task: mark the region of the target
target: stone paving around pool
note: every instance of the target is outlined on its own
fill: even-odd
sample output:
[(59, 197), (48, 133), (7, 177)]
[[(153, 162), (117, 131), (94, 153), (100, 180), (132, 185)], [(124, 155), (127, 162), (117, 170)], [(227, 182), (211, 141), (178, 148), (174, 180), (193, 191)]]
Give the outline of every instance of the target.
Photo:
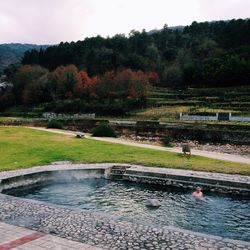
[(10, 249), (17, 250), (40, 250), (51, 249), (60, 250), (75, 250), (79, 249), (86, 250), (103, 250), (100, 248), (81, 243), (50, 235), (34, 231), (21, 227), (11, 225), (4, 223), (0, 223), (0, 250), (6, 250)]
[[(172, 227), (164, 227), (137, 221), (128, 218), (112, 216), (106, 214), (90, 212), (88, 211), (31, 200), (18, 198), (2, 194), (0, 194), (0, 250), (7, 249), (91, 249), (180, 249), (197, 249), (201, 250), (210, 249), (236, 249), (241, 250), (250, 249), (250, 242), (237, 241), (215, 236), (197, 233)], [(106, 169), (115, 164), (91, 164), (79, 165), (57, 165), (20, 170), (0, 173), (0, 179), (48, 170), (56, 170), (94, 168), (102, 168)], [(221, 178), (239, 178), (239, 180), (249, 182), (249, 177), (221, 175)], [(19, 238), (19, 243), (23, 240), (23, 245), (15, 246)], [(3, 248), (9, 245), (16, 247), (8, 248)], [(174, 170), (164, 169), (167, 171), (176, 171)], [(208, 172), (203, 175), (211, 175)], [(202, 171), (198, 173), (202, 175)], [(185, 172), (178, 172), (183, 174)], [(214, 176), (218, 174), (211, 174)], [(132, 166), (137, 169), (136, 166)]]

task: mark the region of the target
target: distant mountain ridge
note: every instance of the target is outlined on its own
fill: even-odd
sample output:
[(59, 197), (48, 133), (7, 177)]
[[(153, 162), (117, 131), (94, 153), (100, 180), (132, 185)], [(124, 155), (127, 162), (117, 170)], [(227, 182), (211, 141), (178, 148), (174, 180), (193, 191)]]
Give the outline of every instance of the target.
[(48, 45), (41, 45), (31, 44), (11, 43), (7, 43), (3, 44), (0, 44), (0, 72), (1, 72), (9, 65), (14, 63), (18, 63), (24, 54), (27, 50), (35, 49), (46, 48), (50, 46)]
[[(51, 45), (42, 45), (32, 44), (12, 43), (3, 43), (5, 44), (0, 44), (0, 73), (9, 65), (14, 63), (18, 63), (23, 56), (26, 51), (34, 49), (40, 50), (38, 49), (43, 48), (45, 49), (50, 46), (53, 46)], [(185, 26), (177, 26), (169, 27), (169, 29), (176, 30), (183, 30)], [(150, 31), (146, 33), (151, 34), (156, 33), (161, 31), (163, 29), (155, 29)]]
[[(173, 30), (177, 30), (181, 31), (186, 27), (181, 25), (180, 25), (178, 26), (174, 26), (168, 27), (168, 29)], [(150, 35), (154, 33), (160, 32), (163, 30), (161, 29), (154, 29), (147, 32), (149, 35)]]

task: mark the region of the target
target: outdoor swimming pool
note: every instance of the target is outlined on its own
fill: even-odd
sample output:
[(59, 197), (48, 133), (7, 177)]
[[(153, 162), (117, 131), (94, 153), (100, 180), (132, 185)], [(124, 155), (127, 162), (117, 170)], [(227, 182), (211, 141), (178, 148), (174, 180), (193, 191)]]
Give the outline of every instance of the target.
[[(85, 179), (79, 182), (47, 183), (46, 185), (30, 186), (21, 189), (9, 190), (4, 193), (19, 197), (31, 199), (88, 210), (98, 212), (103, 212), (114, 215), (122, 216), (144, 222), (165, 226), (173, 226), (198, 232), (211, 234), (234, 239), (244, 240), (248, 241), (250, 238), (250, 205), (249, 198), (245, 197), (224, 195), (212, 193), (205, 194), (205, 201), (197, 201), (191, 198), (191, 192), (183, 189), (178, 189), (119, 181), (112, 181), (100, 178), (94, 179)], [(145, 206), (145, 201), (151, 198), (155, 198), (161, 201), (162, 206), (156, 210)]]

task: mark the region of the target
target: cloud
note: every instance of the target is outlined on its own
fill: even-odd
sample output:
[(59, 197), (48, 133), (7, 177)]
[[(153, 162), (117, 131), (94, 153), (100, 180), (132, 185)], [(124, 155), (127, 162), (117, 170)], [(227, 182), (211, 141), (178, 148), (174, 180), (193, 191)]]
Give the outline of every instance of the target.
[(69, 41), (81, 39), (85, 37), (84, 31), (85, 27), (85, 21), (90, 13), (88, 1), (82, 0), (9, 0), (1, 0), (0, 17), (0, 31), (1, 29), (0, 43), (7, 42), (30, 42), (44, 44), (53, 43), (57, 43), (61, 41)]
[(54, 44), (63, 41), (74, 41), (81, 40), (88, 36), (89, 37), (99, 35), (105, 36), (120, 33), (124, 33), (128, 34), (132, 29), (140, 30), (144, 29), (149, 30), (156, 28), (161, 28), (165, 23), (170, 26), (191, 24), (192, 21), (205, 21), (238, 18), (245, 18), (250, 17), (250, 0), (0, 0), (0, 43), (9, 42), (21, 42), (43, 44)]
[(248, 0), (208, 0), (210, 1), (202, 0), (197, 0), (197, 4), (199, 5), (199, 10), (203, 17), (203, 20), (218, 20), (222, 19), (225, 20), (241, 18), (249, 18), (250, 16), (250, 1)]
[(94, 31), (96, 35), (98, 34), (113, 35), (117, 33), (128, 33), (133, 29), (140, 30), (144, 29), (148, 30), (156, 28), (162, 28), (166, 23), (169, 25), (175, 25), (191, 23), (196, 16), (198, 16), (196, 0), (91, 0), (93, 11), (89, 20), (91, 24), (87, 28), (87, 35)]

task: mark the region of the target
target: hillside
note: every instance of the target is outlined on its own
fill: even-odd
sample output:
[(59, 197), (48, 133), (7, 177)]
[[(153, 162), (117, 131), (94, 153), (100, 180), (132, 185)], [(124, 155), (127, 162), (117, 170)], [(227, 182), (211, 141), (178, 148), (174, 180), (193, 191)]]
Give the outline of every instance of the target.
[(46, 45), (42, 45), (28, 44), (12, 43), (10, 44), (0, 44), (0, 72), (9, 65), (12, 64), (20, 62), (20, 61), (24, 54), (27, 50), (36, 49), (45, 48), (49, 47)]
[[(100, 115), (108, 115), (127, 114), (134, 110), (151, 107), (156, 114), (161, 106), (171, 107), (178, 106), (184, 107), (176, 112), (216, 112), (220, 110), (246, 112), (249, 108), (249, 98), (243, 95), (250, 86), (250, 18), (227, 21), (205, 22), (201, 23), (193, 22), (190, 26), (186, 26), (182, 29), (171, 29), (166, 26), (157, 32), (152, 33), (133, 31), (128, 36), (120, 35), (104, 38), (100, 36), (89, 38), (79, 42), (63, 43), (40, 50), (34, 49), (25, 52), (20, 66), (10, 67), (6, 70), (7, 80), (13, 84), (13, 88), (5, 90), (0, 97), (0, 104), (1, 110), (17, 105), (34, 106), (47, 103), (46, 111), (67, 112), (94, 112)], [(157, 87), (150, 96), (152, 87)], [(235, 88), (229, 93), (228, 88)], [(243, 86), (238, 94), (239, 86)]]
[(225, 21), (204, 22), (200, 23), (194, 22), (189, 26), (183, 28), (175, 29), (165, 26), (161, 29), (152, 31), (148, 33), (144, 30), (141, 32), (133, 30), (128, 36), (118, 34), (113, 37), (109, 37), (105, 38), (100, 36), (88, 38), (82, 41), (61, 43), (42, 51), (33, 50), (29, 52), (25, 53), (22, 63), (32, 65), (37, 64), (43, 66), (51, 71), (62, 65), (72, 64), (81, 69), (85, 70), (90, 76), (102, 74), (108, 71), (129, 68), (133, 70), (141, 70), (145, 72), (154, 71), (159, 77), (158, 86), (179, 88), (186, 87), (216, 87), (250, 85), (250, 19), (229, 20)]

